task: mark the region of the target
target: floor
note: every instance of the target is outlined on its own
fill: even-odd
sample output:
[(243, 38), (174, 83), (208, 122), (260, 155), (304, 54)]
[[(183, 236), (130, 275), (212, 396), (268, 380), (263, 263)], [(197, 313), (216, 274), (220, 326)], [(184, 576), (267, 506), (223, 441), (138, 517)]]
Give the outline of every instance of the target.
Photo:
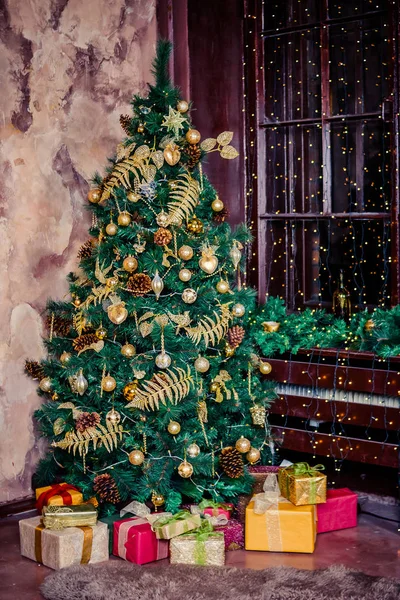
[[(393, 577), (400, 579), (400, 542), (396, 524), (366, 515), (360, 515), (358, 528), (322, 534), (318, 536), (315, 554), (288, 554), (261, 552), (248, 552), (240, 550), (227, 553), (227, 565), (231, 566), (261, 569), (273, 566), (283, 565), (312, 570), (326, 567), (333, 564), (342, 564), (369, 574)], [(0, 521), (0, 562), (1, 600), (43, 600), (38, 587), (51, 570), (19, 555), (18, 520), (33, 515), (25, 514), (21, 516), (7, 518)]]

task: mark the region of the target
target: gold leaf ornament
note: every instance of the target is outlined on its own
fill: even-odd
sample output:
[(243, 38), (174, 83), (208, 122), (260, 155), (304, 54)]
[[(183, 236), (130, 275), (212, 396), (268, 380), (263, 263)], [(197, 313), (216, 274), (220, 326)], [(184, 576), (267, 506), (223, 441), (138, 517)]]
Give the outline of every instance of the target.
[(166, 406), (168, 400), (171, 404), (175, 405), (182, 401), (189, 393), (194, 383), (189, 365), (186, 370), (181, 368), (167, 369), (161, 374), (154, 374), (151, 380), (146, 380), (137, 388), (134, 400), (125, 407), (130, 408), (138, 408), (142, 410), (152, 410), (159, 409), (160, 402)]
[(226, 335), (232, 316), (229, 308), (232, 303), (228, 303), (220, 305), (220, 312), (213, 311), (214, 320), (208, 315), (198, 322), (197, 326), (189, 328), (186, 328), (187, 336), (197, 345), (203, 341), (206, 347), (211, 344), (214, 346), (220, 342)]
[(201, 142), (200, 147), (203, 151), (208, 152), (209, 152), (214, 149), (217, 144), (217, 139), (215, 138), (208, 138)]
[(232, 141), (234, 133), (229, 131), (225, 131), (218, 135), (216, 140), (219, 145), (222, 146), (227, 146)]
[(103, 446), (109, 453), (118, 447), (118, 442), (122, 440), (122, 435), (129, 433), (124, 430), (122, 425), (108, 421), (106, 427), (99, 423), (96, 427), (87, 428), (84, 432), (74, 431), (68, 431), (63, 440), (57, 442), (53, 441), (51, 445), (70, 452), (75, 456), (77, 452), (81, 456), (88, 453), (91, 441), (93, 446), (94, 451), (99, 447)]
[(162, 151), (159, 150), (152, 153), (151, 159), (155, 165), (157, 169), (161, 169), (164, 163), (164, 155)]
[(65, 420), (61, 417), (59, 417), (54, 421), (53, 426), (53, 431), (54, 435), (59, 435), (64, 431), (66, 424)]
[(185, 220), (189, 219), (197, 206), (200, 192), (200, 184), (187, 173), (183, 173), (176, 181), (176, 186), (170, 194), (171, 201), (168, 204), (168, 213), (170, 222), (174, 224), (180, 224)]
[(150, 148), (146, 145), (142, 145), (137, 148), (132, 156), (129, 156), (115, 164), (113, 170), (103, 185), (103, 190), (100, 202), (101, 203), (105, 202), (110, 197), (113, 192), (114, 188), (121, 185), (127, 189), (131, 189), (131, 182), (130, 175), (131, 175), (140, 182), (143, 179), (148, 182), (145, 176), (144, 168), (148, 166), (149, 157), (151, 153)]
[(220, 152), (221, 157), (225, 159), (234, 159), (239, 156), (239, 155), (238, 151), (232, 146), (228, 145), (222, 148)]

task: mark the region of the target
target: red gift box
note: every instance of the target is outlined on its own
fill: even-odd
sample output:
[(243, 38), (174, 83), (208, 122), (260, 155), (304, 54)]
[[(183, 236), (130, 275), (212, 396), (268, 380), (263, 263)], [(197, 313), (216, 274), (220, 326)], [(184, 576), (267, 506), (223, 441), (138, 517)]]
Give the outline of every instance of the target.
[(317, 505), (317, 533), (321, 533), (331, 531), (349, 528), (357, 526), (357, 494), (345, 487), (340, 489), (335, 489), (327, 490), (327, 503)]
[(227, 551), (239, 549), (244, 548), (244, 524), (238, 521), (239, 520), (232, 519), (225, 525), (215, 526), (213, 530), (224, 533), (225, 548)]
[(169, 551), (169, 545), (167, 540), (158, 540), (152, 530), (149, 522), (145, 519), (135, 517), (114, 522), (113, 539), (113, 554), (130, 562), (137, 564), (144, 564), (168, 557)]
[(233, 504), (228, 504), (227, 503), (226, 508), (218, 507), (219, 508), (212, 507), (204, 508), (202, 512), (203, 512), (204, 515), (216, 516), (223, 515), (229, 520), (233, 512), (234, 508)]

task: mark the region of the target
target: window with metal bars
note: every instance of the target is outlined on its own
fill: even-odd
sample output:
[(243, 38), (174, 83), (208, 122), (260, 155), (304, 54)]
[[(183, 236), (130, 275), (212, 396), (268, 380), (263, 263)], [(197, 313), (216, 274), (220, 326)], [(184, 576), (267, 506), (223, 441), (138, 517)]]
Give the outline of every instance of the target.
[(341, 269), (354, 306), (359, 309), (393, 304), (398, 302), (398, 135), (398, 57), (397, 52), (398, 2), (390, 0), (266, 0), (262, 2), (250, 1), (245, 4), (245, 83), (248, 143), (247, 151), (249, 208), (256, 232), (257, 255), (253, 266), (261, 296), (281, 296), (291, 309), (322, 306), (330, 307)]

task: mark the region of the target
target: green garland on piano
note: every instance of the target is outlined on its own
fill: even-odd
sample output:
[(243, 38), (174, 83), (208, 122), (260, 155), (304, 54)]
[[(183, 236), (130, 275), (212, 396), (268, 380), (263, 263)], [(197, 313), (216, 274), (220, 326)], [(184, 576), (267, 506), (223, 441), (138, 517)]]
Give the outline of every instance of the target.
[[(323, 310), (313, 310), (309, 309), (296, 313), (289, 313), (280, 298), (270, 297), (265, 305), (259, 307), (255, 313), (249, 315), (251, 326), (250, 330), (253, 340), (259, 348), (260, 356), (271, 357), (288, 352), (296, 354), (300, 348), (306, 349), (317, 348), (330, 348), (357, 351), (369, 351), (384, 359), (388, 359), (392, 356), (400, 355), (400, 305), (387, 309), (377, 308), (371, 313), (364, 311), (353, 315), (349, 323)], [(277, 331), (268, 331), (275, 323), (280, 324)]]

